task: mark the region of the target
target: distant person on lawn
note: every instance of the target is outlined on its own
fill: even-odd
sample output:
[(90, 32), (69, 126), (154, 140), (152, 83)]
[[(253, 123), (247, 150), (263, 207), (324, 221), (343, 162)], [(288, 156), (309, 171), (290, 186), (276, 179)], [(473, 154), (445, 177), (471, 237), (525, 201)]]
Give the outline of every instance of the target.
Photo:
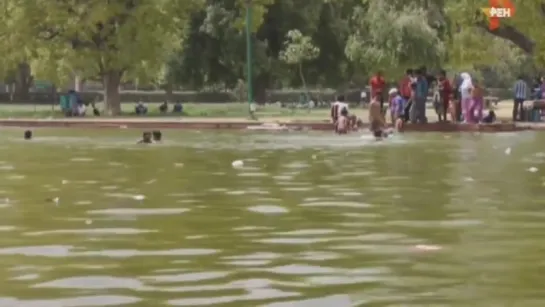
[(138, 115), (146, 115), (148, 110), (146, 106), (142, 103), (144, 102), (139, 102), (135, 107), (135, 114)]
[(168, 109), (168, 104), (165, 100), (159, 107), (159, 112), (163, 114), (167, 113)]
[(178, 101), (174, 104), (172, 112), (175, 113), (183, 113), (183, 107), (182, 103)]

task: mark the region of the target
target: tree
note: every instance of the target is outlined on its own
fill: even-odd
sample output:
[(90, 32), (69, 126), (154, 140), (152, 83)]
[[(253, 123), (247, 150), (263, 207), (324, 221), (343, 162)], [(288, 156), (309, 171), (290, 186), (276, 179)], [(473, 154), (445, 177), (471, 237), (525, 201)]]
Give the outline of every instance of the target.
[(107, 112), (115, 115), (120, 113), (119, 86), (123, 77), (130, 78), (137, 76), (153, 76), (159, 71), (169, 55), (181, 45), (186, 24), (192, 11), (199, 7), (200, 0), (121, 0), (117, 1), (83, 0), (70, 1), (64, 0), (12, 0), (4, 2), (6, 13), (4, 35), (10, 36), (11, 40), (20, 39), (24, 44), (23, 49), (13, 50), (7, 56), (28, 58), (37, 77), (59, 81), (76, 72), (82, 72), (82, 77), (100, 77), (104, 87), (105, 104)]
[(398, 8), (396, 4), (377, 0), (370, 0), (355, 9), (353, 19), (357, 22), (354, 33), (349, 38), (346, 45), (346, 52), (349, 59), (361, 65), (362, 69), (371, 70), (380, 69), (399, 73), (407, 67), (427, 63), (431, 63), (438, 66), (445, 53), (445, 46), (438, 30), (430, 25), (428, 13), (425, 9), (414, 6), (402, 6)]
[(303, 68), (304, 63), (316, 59), (320, 53), (320, 49), (313, 44), (311, 37), (303, 35), (297, 28), (289, 31), (286, 36), (285, 49), (280, 54), (280, 58), (287, 64), (296, 66), (304, 88), (306, 92), (308, 92), (307, 83), (306, 83)]

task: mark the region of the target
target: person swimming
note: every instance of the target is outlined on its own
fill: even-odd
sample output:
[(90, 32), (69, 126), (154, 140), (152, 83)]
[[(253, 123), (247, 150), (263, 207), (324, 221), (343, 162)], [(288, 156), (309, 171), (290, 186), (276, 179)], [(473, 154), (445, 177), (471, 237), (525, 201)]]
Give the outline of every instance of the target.
[(162, 141), (162, 135), (161, 131), (157, 130), (156, 130), (152, 132), (153, 140), (153, 141), (158, 142)]
[(32, 131), (28, 130), (27, 129), (24, 133), (24, 139), (27, 140), (31, 140), (32, 138)]
[(142, 139), (137, 143), (140, 144), (149, 144), (153, 143), (152, 137), (152, 133), (150, 132), (143, 132)]

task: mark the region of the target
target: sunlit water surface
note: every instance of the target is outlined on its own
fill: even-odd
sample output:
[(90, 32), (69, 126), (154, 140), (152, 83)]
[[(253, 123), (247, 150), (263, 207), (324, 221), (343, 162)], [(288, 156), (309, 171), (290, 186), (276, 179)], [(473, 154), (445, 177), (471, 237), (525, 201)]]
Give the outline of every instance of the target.
[[(35, 130), (35, 140), (23, 142), (21, 129), (2, 129), (0, 151), (0, 306), (48, 307), (99, 306), (267, 306), (272, 307), (421, 306), (545, 306), (545, 222), (544, 175), (545, 135), (536, 133), (443, 135), (435, 134), (409, 134), (378, 143), (359, 136), (336, 137), (329, 134), (297, 133), (233, 133), (164, 131), (164, 144), (134, 145), (141, 132), (128, 130)], [(233, 168), (233, 160), (244, 160), (243, 168)]]

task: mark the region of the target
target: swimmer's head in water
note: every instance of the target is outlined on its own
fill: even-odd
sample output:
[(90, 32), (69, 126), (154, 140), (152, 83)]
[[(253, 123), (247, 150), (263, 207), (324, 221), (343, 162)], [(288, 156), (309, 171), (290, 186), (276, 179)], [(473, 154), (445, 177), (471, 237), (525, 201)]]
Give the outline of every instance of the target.
[(142, 142), (147, 143), (151, 143), (152, 141), (152, 133), (150, 132), (144, 132), (142, 136)]
[(25, 140), (29, 140), (32, 139), (32, 131), (28, 130), (27, 129), (24, 133), (24, 138)]
[(155, 141), (161, 141), (162, 139), (162, 135), (161, 131), (156, 130), (152, 132), (154, 142)]

